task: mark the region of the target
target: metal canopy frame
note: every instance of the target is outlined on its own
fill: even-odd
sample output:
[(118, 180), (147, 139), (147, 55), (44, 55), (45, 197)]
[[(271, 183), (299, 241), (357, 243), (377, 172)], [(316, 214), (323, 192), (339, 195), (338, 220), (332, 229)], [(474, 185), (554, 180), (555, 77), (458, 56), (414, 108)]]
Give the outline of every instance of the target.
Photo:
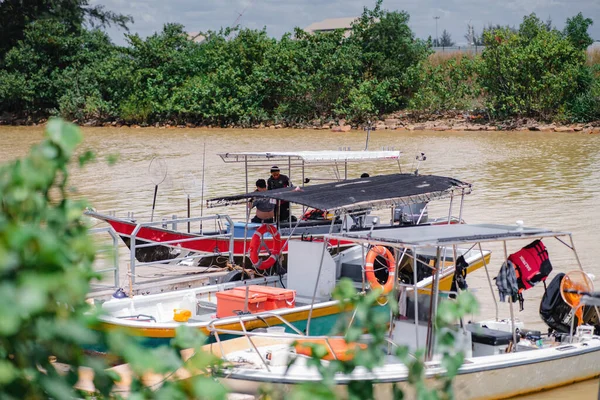
[[(433, 276), (431, 302), (426, 344), (427, 351), (426, 356), (428, 360), (432, 359), (435, 340), (435, 333), (433, 329), (433, 321), (437, 309), (439, 288), (439, 269), (440, 255), (443, 249), (451, 247), (455, 255), (458, 245), (471, 245), (478, 246), (481, 253), (492, 296), (496, 307), (496, 319), (498, 319), (498, 309), (494, 292), (481, 246), (484, 242), (502, 242), (504, 251), (504, 262), (508, 261), (508, 253), (506, 243), (509, 241), (553, 238), (572, 250), (580, 270), (584, 271), (577, 253), (571, 232), (555, 231), (545, 228), (523, 227), (521, 222), (515, 225), (483, 224), (461, 224), (407, 227), (402, 229), (386, 229), (364, 232), (352, 232), (329, 234), (326, 239), (336, 239), (349, 240), (359, 244), (391, 246), (397, 249), (410, 249), (415, 256), (425, 249), (436, 248), (436, 271)], [(415, 333), (418, 341), (418, 292), (416, 282), (413, 286), (413, 292), (415, 307)], [(513, 338), (513, 343), (517, 343), (513, 302), (509, 300), (511, 327)], [(414, 271), (416, 271), (416, 257), (414, 257), (413, 264)], [(596, 307), (596, 311), (600, 317), (600, 311)], [(516, 352), (516, 345), (511, 351)], [(569, 238), (564, 241), (563, 237)]]
[(319, 150), (315, 151), (302, 151), (292, 152), (286, 151), (276, 152), (231, 152), (218, 154), (225, 163), (247, 162), (300, 161), (304, 163), (326, 163), (339, 162), (362, 161), (395, 160), (400, 158), (401, 152), (389, 150), (373, 151), (327, 150)]
[[(246, 193), (250, 192), (249, 173), (249, 167), (269, 167), (276, 164), (281, 168), (287, 166), (287, 173), (292, 183), (297, 175), (292, 173), (293, 168), (300, 168), (300, 186), (304, 187), (306, 178), (305, 173), (305, 167), (332, 166), (337, 181), (348, 179), (348, 163), (355, 163), (390, 160), (397, 162), (400, 173), (401, 171), (400, 160), (401, 152), (393, 150), (369, 151), (333, 150), (318, 150), (314, 151), (297, 151), (293, 152), (287, 151), (259, 152), (230, 152), (218, 154), (225, 163), (244, 163), (245, 171), (245, 185)], [(311, 178), (311, 180), (319, 180), (330, 181), (330, 179), (319, 179)], [(343, 171), (339, 170), (343, 167)]]
[(385, 246), (404, 247), (445, 247), (455, 245), (463, 245), (534, 238), (571, 236), (571, 232), (555, 231), (544, 228), (524, 227), (517, 225), (483, 224), (452, 224), (450, 225), (441, 225), (406, 227), (401, 230), (395, 229), (383, 229), (367, 232), (349, 232), (332, 234), (329, 238), (336, 239), (349, 240), (360, 243), (380, 244)]

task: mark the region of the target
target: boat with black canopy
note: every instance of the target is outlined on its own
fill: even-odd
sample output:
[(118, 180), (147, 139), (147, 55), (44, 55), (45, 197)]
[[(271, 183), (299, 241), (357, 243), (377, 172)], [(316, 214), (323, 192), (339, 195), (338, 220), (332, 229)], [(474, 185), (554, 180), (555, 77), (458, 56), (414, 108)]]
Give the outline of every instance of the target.
[[(129, 212), (126, 218), (91, 210), (85, 213), (96, 219), (107, 222), (117, 233), (135, 255), (135, 261), (147, 263), (166, 261), (174, 263), (193, 253), (195, 261), (202, 265), (220, 264), (224, 261), (240, 263), (244, 256), (249, 241), (261, 224), (252, 223), (248, 212), (244, 221), (233, 221), (223, 215), (211, 216), (211, 221), (207, 221), (207, 217), (193, 217), (188, 213), (187, 218), (171, 218), (160, 221), (142, 221)], [(232, 152), (219, 154), (225, 163), (242, 163), (245, 170), (245, 193), (249, 193), (251, 176), (259, 176), (271, 165), (277, 163), (299, 188), (309, 188), (328, 181), (338, 182), (349, 179), (352, 168), (360, 167), (373, 171), (384, 162), (396, 163), (401, 173), (400, 152), (391, 150), (371, 151), (359, 151), (340, 150), (334, 151), (260, 152)], [(298, 239), (305, 235), (317, 240), (329, 231), (330, 221), (326, 215), (311, 212), (314, 208), (292, 204), (292, 211), (297, 213), (299, 222), (290, 220), (276, 222), (280, 237)], [(391, 209), (390, 225), (411, 225), (417, 223), (428, 223), (445, 222), (447, 218), (433, 219), (428, 217), (427, 202), (411, 202)], [(334, 232), (339, 232), (347, 226), (357, 229), (370, 227), (374, 219), (365, 212), (364, 217), (343, 221), (337, 217), (334, 222)], [(402, 182), (394, 181), (389, 184), (406, 185), (407, 194), (414, 189), (410, 187), (411, 181)], [(470, 194), (470, 185), (463, 188), (462, 195)], [(450, 214), (450, 218), (454, 223), (460, 219)], [(420, 155), (417, 160), (425, 160), (424, 155)], [(288, 250), (284, 247), (280, 250), (284, 253)], [(219, 257), (222, 255), (231, 255), (231, 257)], [(414, 172), (418, 173), (419, 164)]]
[[(356, 245), (333, 254), (327, 250), (344, 242), (331, 236), (325, 241), (310, 240), (305, 234), (304, 240), (288, 240), (280, 247), (288, 250), (287, 270), (277, 268), (261, 269), (261, 263), (278, 256), (269, 253), (270, 249), (260, 238), (247, 248), (260, 260), (246, 268), (247, 279), (165, 293), (114, 299), (104, 302), (101, 306), (106, 315), (102, 316), (100, 329), (126, 328), (135, 334), (146, 338), (149, 344), (164, 343), (174, 337), (176, 328), (183, 323), (208, 333), (209, 326), (245, 331), (283, 324), (279, 318), (283, 318), (299, 331), (306, 329), (309, 319), (313, 319), (312, 330), (326, 334), (339, 315), (348, 311), (340, 308), (340, 304), (332, 299), (332, 292), (337, 282), (344, 277), (352, 279), (356, 287), (363, 291), (376, 287), (384, 288), (395, 285), (399, 278), (407, 282), (416, 282), (419, 288), (425, 290), (431, 286), (434, 254), (421, 254), (416, 264), (411, 263), (409, 251), (390, 252), (385, 249)], [(348, 221), (360, 214), (364, 217), (365, 210), (373, 211), (447, 198), (462, 197), (470, 191), (470, 184), (451, 178), (430, 175), (392, 174), (296, 188), (287, 188), (259, 193), (266, 198), (292, 201), (305, 206), (327, 209), (334, 217), (328, 223), (328, 235), (333, 232), (337, 219)], [(490, 252), (476, 252), (471, 249), (459, 249), (456, 253), (446, 254), (440, 273), (442, 284), (449, 291), (456, 271), (454, 259), (461, 258), (461, 270), (465, 275), (481, 267), (490, 257)], [(241, 194), (236, 196), (221, 197), (209, 200), (209, 205), (218, 206), (245, 202), (252, 194)], [(369, 232), (376, 232), (381, 229), (374, 217)], [(239, 320), (229, 321), (228, 316), (239, 316)], [(386, 307), (381, 307), (381, 312), (390, 312)], [(406, 229), (398, 224), (393, 229)], [(350, 225), (347, 231), (352, 232), (354, 228)]]

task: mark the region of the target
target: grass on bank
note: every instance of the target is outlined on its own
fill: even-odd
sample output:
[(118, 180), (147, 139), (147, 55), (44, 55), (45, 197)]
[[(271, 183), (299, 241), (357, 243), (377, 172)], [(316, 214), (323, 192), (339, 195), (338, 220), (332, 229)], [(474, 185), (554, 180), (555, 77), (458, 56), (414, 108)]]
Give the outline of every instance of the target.
[[(449, 60), (455, 60), (458, 64), (464, 57), (471, 60), (475, 58), (475, 56), (472, 52), (468, 52), (460, 50), (450, 50), (445, 52), (437, 52), (430, 55), (428, 59), (430, 64), (433, 66), (437, 66), (442, 64), (446, 64)], [(587, 57), (586, 64), (589, 66), (600, 65), (600, 48), (595, 48), (587, 50)]]

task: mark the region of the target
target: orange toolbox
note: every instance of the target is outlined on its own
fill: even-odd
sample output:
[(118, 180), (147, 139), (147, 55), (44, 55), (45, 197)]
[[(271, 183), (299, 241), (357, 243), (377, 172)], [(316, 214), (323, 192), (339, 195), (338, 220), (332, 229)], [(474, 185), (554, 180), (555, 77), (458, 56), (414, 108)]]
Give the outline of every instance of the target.
[[(291, 308), (295, 307), (295, 290), (267, 286), (251, 285), (248, 288), (250, 294), (266, 295), (267, 299), (265, 307), (266, 310), (272, 310), (284, 308)], [(231, 290), (245, 294), (245, 287), (238, 287)]]
[[(245, 289), (240, 290), (234, 289), (216, 293), (217, 299), (217, 308), (216, 317), (219, 318), (238, 315), (245, 311), (246, 293)], [(249, 291), (248, 296), (247, 311), (250, 313), (256, 313), (266, 311), (267, 300), (267, 296), (262, 294)]]

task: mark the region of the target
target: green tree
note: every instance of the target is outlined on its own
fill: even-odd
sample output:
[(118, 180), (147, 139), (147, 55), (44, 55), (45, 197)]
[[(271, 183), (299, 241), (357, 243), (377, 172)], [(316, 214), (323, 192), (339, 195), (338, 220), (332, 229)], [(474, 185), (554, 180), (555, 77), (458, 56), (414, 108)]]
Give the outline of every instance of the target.
[(486, 48), (482, 55), (482, 61), (478, 73), (479, 79), (487, 97), (487, 104), (493, 115), (500, 117), (527, 116), (545, 119), (551, 119), (563, 110), (566, 104), (584, 89), (585, 83), (581, 78), (582, 68), (585, 61), (585, 55), (571, 44), (559, 31), (547, 29), (544, 23), (533, 14), (525, 18), (517, 33), (505, 28), (485, 32)]
[(174, 90), (183, 85), (190, 76), (194, 76), (197, 72), (200, 59), (196, 57), (198, 53), (198, 44), (188, 39), (181, 24), (166, 24), (161, 32), (143, 39), (137, 34), (126, 36), (130, 46), (125, 49), (127, 69), (131, 71), (131, 89), (127, 98), (122, 100), (120, 114), (127, 122), (148, 122), (152, 119), (156, 120), (172, 118), (173, 114), (172, 95)]
[[(378, 0), (373, 10), (364, 9), (363, 14), (353, 26), (352, 33), (350, 40), (355, 42), (361, 49), (363, 80), (374, 78), (381, 82), (389, 81), (391, 99), (387, 103), (393, 105), (396, 109), (405, 105), (413, 92), (414, 83), (414, 68), (432, 52), (425, 41), (416, 38), (408, 24), (410, 16), (405, 12), (391, 12), (381, 9), (381, 0)], [(387, 112), (392, 110), (383, 108), (380, 112)]]
[(419, 118), (429, 118), (434, 114), (449, 110), (468, 110), (482, 106), (479, 102), (481, 90), (479, 82), (476, 78), (476, 72), (479, 67), (480, 58), (472, 57), (464, 56), (443, 60), (437, 64), (433, 64), (430, 59), (422, 63), (419, 69), (419, 83), (418, 90), (411, 98), (408, 106)]
[(439, 46), (444, 47), (451, 47), (455, 45), (455, 43), (452, 39), (451, 34), (446, 31), (446, 29), (444, 29), (441, 36)]
[(24, 115), (46, 115), (60, 114), (69, 118), (113, 116), (123, 91), (130, 86), (126, 82), (131, 75), (121, 69), (126, 63), (121, 61), (119, 52), (104, 32), (97, 30), (76, 29), (71, 31), (62, 23), (55, 20), (47, 19), (34, 22), (28, 25), (24, 32), (24, 38), (5, 55), (5, 67), (0, 72), (0, 99), (0, 111), (7, 111)]
[(575, 98), (567, 102), (567, 108), (563, 118), (570, 122), (587, 122), (600, 120), (600, 66), (587, 66), (583, 67), (579, 78), (584, 82), (581, 86), (582, 90)]
[(127, 24), (133, 22), (132, 17), (118, 14), (104, 9), (103, 5), (90, 5), (90, 0), (2, 0), (0, 4), (0, 38), (0, 61), (6, 52), (25, 36), (24, 31), (29, 24), (41, 20), (52, 20), (62, 23), (70, 33), (79, 30), (86, 23), (93, 27), (101, 27), (114, 24), (127, 30)]
[(269, 102), (273, 100), (265, 94), (269, 73), (264, 68), (265, 59), (277, 41), (268, 37), (265, 30), (234, 29), (207, 33), (207, 40), (198, 48), (190, 59), (196, 68), (175, 91), (173, 97), (173, 108), (181, 118), (191, 118), (201, 123), (226, 125), (232, 123), (241, 123), (245, 125), (265, 120), (267, 116), (266, 108), (270, 107)]
[(563, 32), (576, 49), (584, 50), (594, 42), (588, 32), (589, 27), (593, 24), (593, 20), (589, 18), (584, 18), (581, 12), (575, 16), (567, 19), (565, 28)]

